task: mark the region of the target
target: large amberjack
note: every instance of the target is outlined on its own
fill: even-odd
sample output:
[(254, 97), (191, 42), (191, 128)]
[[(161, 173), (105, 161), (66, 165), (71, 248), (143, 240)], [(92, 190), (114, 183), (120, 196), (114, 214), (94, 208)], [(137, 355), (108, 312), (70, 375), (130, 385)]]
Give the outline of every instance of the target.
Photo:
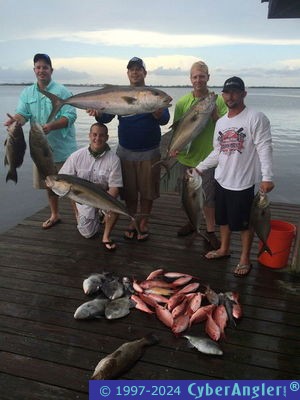
[(112, 212), (126, 216), (135, 221), (135, 217), (130, 215), (123, 203), (109, 194), (98, 185), (89, 181), (72, 175), (62, 174), (56, 174), (58, 175), (47, 176), (45, 181), (47, 186), (55, 193), (59, 196), (66, 196), (78, 203), (83, 204), (103, 210), (105, 212)]
[(197, 173), (195, 169), (187, 170), (183, 178), (182, 199), (182, 204), (185, 211), (191, 223), (194, 227), (197, 233), (200, 233), (200, 225), (203, 218), (203, 210), (204, 194), (202, 186), (202, 180), (201, 176)]
[(263, 244), (258, 254), (258, 258), (266, 250), (272, 257), (272, 252), (270, 248), (267, 243), (268, 238), (271, 230), (271, 213), (270, 209), (269, 200), (267, 194), (262, 192), (258, 191), (255, 196), (252, 205), (250, 216), (250, 221), (249, 225), (254, 231)]
[(168, 153), (177, 152), (181, 151), (199, 135), (200, 135), (207, 124), (212, 113), (215, 108), (217, 96), (214, 92), (209, 92), (207, 96), (198, 100), (183, 116), (182, 118), (173, 124), (172, 128), (173, 134), (168, 149)]
[(52, 120), (62, 106), (68, 104), (81, 109), (94, 109), (105, 113), (117, 115), (128, 115), (146, 113), (151, 113), (161, 108), (170, 107), (170, 103), (172, 99), (169, 95), (161, 90), (155, 88), (144, 86), (139, 87), (129, 86), (104, 85), (101, 89), (80, 93), (66, 99), (62, 99), (55, 95), (39, 88), (40, 92), (46, 96), (51, 100), (53, 108), (48, 120), (48, 122)]

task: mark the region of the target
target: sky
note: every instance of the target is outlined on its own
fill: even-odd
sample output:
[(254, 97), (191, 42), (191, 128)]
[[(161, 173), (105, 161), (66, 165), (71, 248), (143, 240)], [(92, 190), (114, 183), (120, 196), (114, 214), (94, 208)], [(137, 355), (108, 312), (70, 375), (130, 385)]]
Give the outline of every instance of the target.
[(190, 67), (196, 60), (202, 60), (207, 63), (210, 73), (210, 86), (221, 86), (227, 78), (234, 75), (239, 76), (245, 81), (246, 86), (279, 86), (300, 87), (300, 19), (268, 19), (268, 3), (261, 3), (261, 0), (137, 0), (53, 0), (45, 2), (37, 0), (0, 0), (1, 11), (0, 20), (0, 83), (18, 83), (35, 81), (32, 58), (35, 53), (46, 53), (51, 57), (54, 70), (53, 79), (61, 83), (72, 84), (128, 84), (126, 68), (129, 59), (134, 56), (140, 57), (145, 61), (147, 69), (146, 85), (190, 85), (189, 73)]

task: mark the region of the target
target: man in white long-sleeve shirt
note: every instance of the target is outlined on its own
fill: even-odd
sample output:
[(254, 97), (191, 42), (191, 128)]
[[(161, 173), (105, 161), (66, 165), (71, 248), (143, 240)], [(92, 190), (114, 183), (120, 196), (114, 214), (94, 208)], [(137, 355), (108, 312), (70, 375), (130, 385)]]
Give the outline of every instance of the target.
[(214, 136), (214, 148), (207, 158), (195, 168), (200, 173), (208, 168), (216, 167), (215, 173), (216, 187), (216, 223), (220, 225), (221, 247), (217, 250), (208, 252), (205, 257), (209, 259), (217, 259), (230, 257), (230, 240), (232, 231), (241, 231), (242, 250), (239, 263), (234, 270), (235, 276), (246, 276), (251, 269), (250, 252), (253, 239), (253, 230), (249, 228), (249, 219), (251, 207), (254, 196), (254, 190), (255, 184), (260, 182), (259, 189), (264, 192), (270, 192), (274, 186), (272, 180), (273, 176), (272, 169), (272, 142), (269, 119), (262, 113), (245, 106), (244, 101), (247, 94), (243, 80), (238, 77), (233, 77), (226, 80), (222, 91), (224, 100), (228, 108), (228, 113), (219, 119), (216, 124)]
[[(119, 188), (123, 187), (120, 158), (112, 151), (107, 143), (109, 137), (106, 125), (99, 123), (95, 123), (90, 127), (89, 138), (90, 142), (89, 146), (82, 148), (71, 154), (58, 173), (63, 174), (67, 174), (77, 176), (99, 185), (103, 189), (109, 194), (114, 197), (118, 197), (119, 193)], [(99, 232), (101, 224), (99, 216), (99, 210), (87, 205), (76, 203), (75, 211), (77, 222), (77, 228), (81, 235), (89, 239)], [(104, 217), (104, 227), (102, 239), (102, 243), (105, 249), (112, 252), (116, 249), (116, 245), (110, 236), (113, 228), (118, 218), (118, 214), (111, 212)]]

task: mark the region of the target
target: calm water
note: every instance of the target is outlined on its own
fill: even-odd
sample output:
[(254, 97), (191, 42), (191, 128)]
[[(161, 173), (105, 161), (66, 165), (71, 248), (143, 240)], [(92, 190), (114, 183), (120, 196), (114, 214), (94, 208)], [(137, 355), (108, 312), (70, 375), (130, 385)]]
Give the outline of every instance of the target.
[[(270, 200), (288, 203), (299, 204), (300, 192), (300, 89), (292, 89), (254, 88), (248, 90), (246, 104), (264, 112), (271, 121), (274, 149), (274, 170), (276, 187), (270, 195)], [(0, 86), (0, 123), (2, 127), (0, 137), (0, 233), (15, 225), (23, 219), (47, 205), (46, 192), (32, 189), (32, 163), (29, 153), (29, 149), (27, 149), (23, 165), (18, 171), (19, 182), (15, 185), (13, 181), (5, 182), (7, 170), (3, 165), (4, 155), (4, 143), (6, 136), (6, 129), (3, 125), (7, 112), (14, 114), (19, 94), (22, 90), (22, 86)], [(77, 109), (78, 115), (76, 126), (78, 146), (82, 147), (88, 143), (88, 133), (90, 125), (94, 122), (93, 118), (88, 116), (85, 111)], [(108, 125), (110, 138), (109, 143), (113, 149), (117, 146), (117, 117)], [(187, 92), (188, 88), (166, 88), (165, 91), (173, 97), (173, 105), (177, 99)], [(74, 94), (95, 89), (81, 86), (69, 88)], [(29, 128), (28, 124), (23, 128), (28, 144), (28, 132)], [(170, 111), (172, 120), (175, 107), (171, 107)], [(170, 124), (162, 129), (163, 133), (168, 130)], [(214, 91), (219, 92), (220, 88)]]

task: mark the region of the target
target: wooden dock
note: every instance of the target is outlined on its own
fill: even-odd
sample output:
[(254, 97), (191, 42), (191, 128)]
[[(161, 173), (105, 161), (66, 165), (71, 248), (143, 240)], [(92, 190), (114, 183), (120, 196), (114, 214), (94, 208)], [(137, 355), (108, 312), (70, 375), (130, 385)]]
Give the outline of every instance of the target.
[[(143, 244), (123, 239), (123, 231), (129, 221), (120, 217), (113, 235), (119, 247), (115, 253), (109, 253), (102, 247), (98, 238), (87, 240), (81, 237), (76, 229), (74, 217), (68, 200), (61, 200), (62, 223), (47, 231), (41, 229), (41, 224), (49, 215), (48, 208), (43, 209), (0, 236), (0, 373), (1, 399), (60, 400), (88, 399), (88, 381), (99, 360), (125, 342), (139, 338), (150, 332), (155, 332), (160, 340), (159, 344), (148, 348), (138, 363), (120, 378), (129, 379), (300, 379), (300, 311), (299, 292), (281, 290), (278, 281), (298, 283), (300, 278), (289, 273), (288, 269), (276, 270), (259, 265), (256, 261), (257, 240), (253, 247), (254, 268), (246, 278), (235, 278), (232, 271), (238, 260), (240, 246), (239, 235), (233, 234), (232, 255), (230, 259), (209, 261), (202, 258), (207, 246), (201, 237), (197, 237), (190, 247), (186, 247), (186, 239), (177, 237), (176, 232), (186, 221), (177, 195), (167, 194), (156, 201), (151, 222), (151, 239)], [(176, 337), (154, 316), (133, 309), (127, 317), (111, 321), (103, 319), (85, 321), (73, 319), (73, 314), (78, 306), (89, 299), (82, 291), (82, 281), (93, 272), (111, 271), (120, 276), (127, 276), (141, 280), (157, 267), (163, 267), (167, 271), (179, 271), (197, 276), (202, 283), (208, 284), (216, 291), (239, 291), (244, 315), (235, 328), (226, 327), (226, 338), (220, 341), (224, 354), (216, 357), (205, 355), (187, 347), (186, 339)], [(272, 218), (284, 220), (297, 224), (300, 218), (300, 206), (283, 204), (272, 204)], [(204, 323), (192, 327), (191, 334), (204, 334)]]

